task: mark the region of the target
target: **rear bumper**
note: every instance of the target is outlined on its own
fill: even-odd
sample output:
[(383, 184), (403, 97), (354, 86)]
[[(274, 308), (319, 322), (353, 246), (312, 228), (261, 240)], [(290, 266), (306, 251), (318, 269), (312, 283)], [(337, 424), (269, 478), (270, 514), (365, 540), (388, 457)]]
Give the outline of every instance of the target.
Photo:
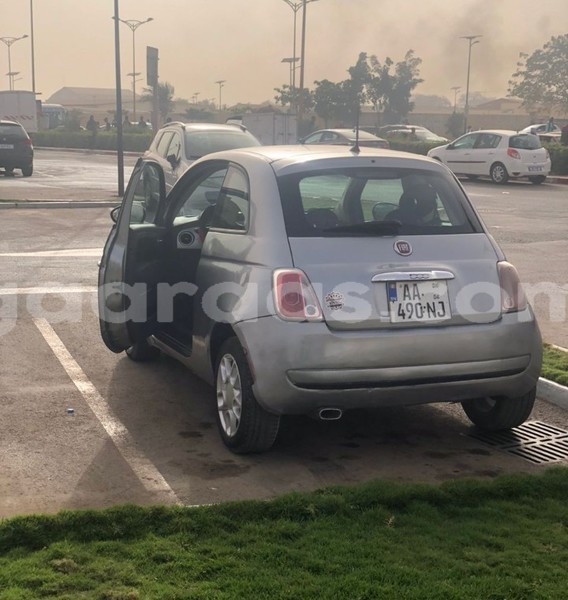
[(485, 325), (472, 325), (384, 332), (331, 332), (324, 323), (288, 323), (272, 317), (239, 323), (236, 327), (237, 334), (246, 349), (255, 379), (253, 388), (257, 399), (267, 410), (281, 414), (305, 414), (322, 407), (353, 408), (405, 405), (438, 402), (455, 402), (482, 396), (518, 397), (524, 394), (537, 384), (542, 356), (541, 339), (536, 323), (527, 310), (528, 319), (520, 323), (518, 315), (506, 315), (498, 322)]
[(551, 168), (550, 162), (545, 163), (539, 163), (529, 166), (534, 168), (530, 170), (528, 165), (521, 163), (520, 164), (512, 163), (508, 168), (508, 172), (511, 177), (519, 177), (548, 176), (550, 172)]
[(9, 153), (0, 150), (0, 168), (19, 168), (26, 167), (32, 165), (33, 161), (33, 152), (27, 153)]

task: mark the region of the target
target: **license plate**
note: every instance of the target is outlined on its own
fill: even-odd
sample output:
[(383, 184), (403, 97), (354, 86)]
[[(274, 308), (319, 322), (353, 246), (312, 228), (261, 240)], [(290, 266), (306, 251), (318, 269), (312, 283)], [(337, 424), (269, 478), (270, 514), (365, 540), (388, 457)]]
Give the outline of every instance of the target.
[(14, 145), (12, 144), (0, 144), (0, 149), (14, 149)]
[(451, 318), (451, 314), (448, 296), (447, 281), (437, 281), (403, 282), (391, 282), (387, 283), (390, 319), (391, 323), (410, 322), (422, 322), (443, 321)]
[(528, 169), (529, 172), (535, 172), (542, 171), (543, 168), (540, 166), (529, 166)]

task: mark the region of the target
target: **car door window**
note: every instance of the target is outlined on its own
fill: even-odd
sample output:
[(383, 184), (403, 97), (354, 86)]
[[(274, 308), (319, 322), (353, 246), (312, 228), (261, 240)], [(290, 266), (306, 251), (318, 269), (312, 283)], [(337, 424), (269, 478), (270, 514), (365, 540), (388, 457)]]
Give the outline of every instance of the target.
[(181, 160), (181, 154), (182, 142), (181, 137), (178, 132), (174, 132), (172, 139), (167, 150), (166, 159), (173, 156), (177, 162)]
[(240, 169), (234, 166), (230, 166), (220, 191), (219, 198), (212, 219), (210, 227), (214, 228), (234, 230), (243, 232), (248, 229), (250, 208), (249, 201), (249, 188), (248, 179), (245, 173)]
[(457, 140), (452, 144), (452, 148), (457, 150), (464, 149), (469, 149), (473, 148), (476, 142), (478, 137), (477, 133), (473, 134), (469, 134), (462, 137)]
[(202, 178), (189, 187), (181, 200), (181, 204), (174, 217), (186, 217), (199, 218), (208, 207), (214, 207), (218, 201), (219, 195), (223, 181), (227, 172), (227, 167), (223, 167), (212, 172), (208, 171)]
[(497, 147), (500, 141), (501, 137), (495, 134), (484, 133), (479, 135), (478, 139), (475, 146), (476, 149), (493, 149)]
[(325, 132), (327, 133), (322, 134), (321, 139), (322, 142), (327, 143), (331, 143), (337, 140), (338, 139), (338, 135), (334, 133), (330, 132)]
[(130, 206), (130, 211), (129, 220), (130, 224), (146, 224), (155, 222), (157, 212), (160, 200), (160, 191), (161, 187), (160, 178), (161, 173), (158, 165), (154, 163), (144, 163), (142, 172), (132, 191), (132, 202)]
[(156, 151), (161, 157), (166, 158), (167, 154), (166, 153), (174, 132), (170, 131), (164, 133), (159, 140), (156, 146)]
[(305, 138), (304, 143), (307, 144), (316, 143), (320, 142), (322, 137), (322, 133), (316, 133)]

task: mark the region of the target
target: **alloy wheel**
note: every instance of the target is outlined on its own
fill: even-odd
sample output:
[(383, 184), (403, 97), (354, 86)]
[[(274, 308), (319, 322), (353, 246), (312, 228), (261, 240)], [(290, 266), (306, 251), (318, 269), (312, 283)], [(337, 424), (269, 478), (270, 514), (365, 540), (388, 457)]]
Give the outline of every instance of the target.
[(232, 437), (237, 433), (240, 424), (242, 412), (242, 386), (240, 372), (235, 358), (230, 354), (225, 354), (220, 361), (217, 378), (217, 407), (221, 425), (227, 436)]

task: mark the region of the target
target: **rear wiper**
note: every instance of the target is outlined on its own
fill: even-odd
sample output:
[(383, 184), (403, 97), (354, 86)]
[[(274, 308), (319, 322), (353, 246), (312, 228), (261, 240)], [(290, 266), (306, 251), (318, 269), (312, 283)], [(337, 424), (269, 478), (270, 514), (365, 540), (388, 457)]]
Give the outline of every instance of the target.
[(381, 235), (389, 236), (393, 235), (397, 235), (402, 224), (399, 220), (389, 220), (387, 221), (371, 221), (346, 225), (339, 225), (335, 227), (323, 229), (322, 232), (331, 234), (340, 233), (353, 233)]

